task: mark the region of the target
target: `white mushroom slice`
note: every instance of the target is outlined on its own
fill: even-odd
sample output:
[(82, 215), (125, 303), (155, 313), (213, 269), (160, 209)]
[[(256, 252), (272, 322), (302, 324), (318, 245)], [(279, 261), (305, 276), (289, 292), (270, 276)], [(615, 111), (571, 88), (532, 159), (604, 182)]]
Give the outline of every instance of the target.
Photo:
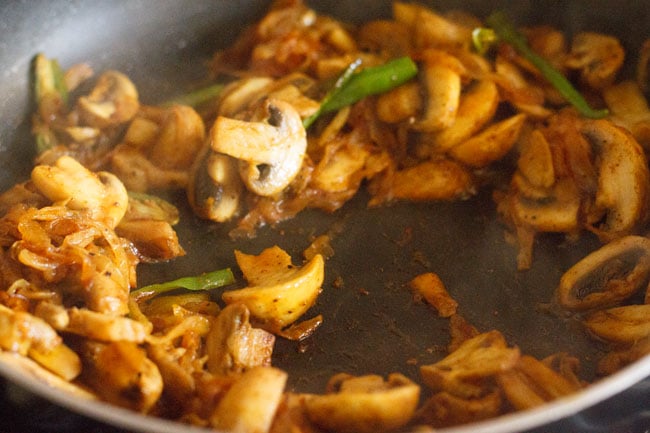
[(117, 125), (131, 120), (136, 114), (139, 108), (138, 95), (137, 89), (127, 76), (117, 71), (107, 71), (99, 77), (96, 85), (89, 95), (79, 98), (78, 103), (80, 114), (87, 125), (100, 128)]
[(478, 134), (452, 148), (449, 154), (455, 159), (472, 167), (479, 168), (484, 167), (502, 158), (511, 150), (518, 138), (526, 119), (526, 114), (518, 114), (488, 127)]
[(583, 258), (564, 273), (556, 290), (556, 299), (560, 306), (570, 311), (578, 311), (612, 306), (621, 301), (628, 298), (645, 286), (650, 275), (650, 239), (638, 236), (627, 236), (611, 242)]
[(598, 188), (595, 200), (595, 206), (606, 213), (606, 220), (599, 229), (605, 237), (615, 237), (630, 233), (642, 222), (647, 218), (650, 177), (647, 161), (643, 150), (629, 132), (615, 125), (610, 121), (602, 119), (585, 121), (581, 131), (591, 143), (599, 157), (600, 163), (598, 169)]
[(320, 292), (324, 276), (324, 261), (320, 254), (316, 255), (302, 267), (297, 267), (292, 264), (290, 255), (277, 246), (266, 249), (258, 256), (245, 254), (239, 251), (235, 251), (237, 263), (249, 284), (246, 288), (224, 292), (222, 298), (227, 304), (242, 303), (246, 305), (250, 311), (251, 315), (261, 322), (271, 330), (279, 330), (293, 323), (313, 305)]
[(254, 367), (244, 373), (231, 387), (221, 400), (210, 418), (210, 424), (216, 429), (233, 433), (266, 433), (270, 429), (276, 412), (282, 398), (283, 393), (287, 378), (287, 373), (272, 367)]
[(455, 121), (461, 94), (461, 74), (463, 67), (459, 60), (446, 52), (434, 49), (429, 49), (423, 52), (422, 86), (424, 89), (425, 111), (421, 119), (414, 123), (413, 128), (424, 132), (438, 131), (452, 125)]
[(618, 343), (633, 344), (650, 336), (650, 304), (644, 304), (640, 305), (630, 305), (598, 311), (587, 316), (584, 323), (588, 330), (600, 338), (609, 341)]
[(247, 108), (254, 100), (258, 99), (264, 90), (273, 83), (273, 79), (266, 77), (252, 77), (239, 80), (229, 84), (223, 89), (219, 101), (218, 115), (229, 117), (233, 117)]
[(333, 377), (327, 386), (334, 392), (322, 395), (310, 395), (305, 401), (305, 406), (309, 419), (316, 424), (330, 431), (345, 433), (376, 433), (395, 430), (405, 425), (412, 417), (419, 401), (420, 387), (401, 374), (391, 374), (385, 382), (381, 376), (371, 375), (356, 377), (345, 374), (340, 374)]
[(279, 100), (267, 99), (260, 105), (260, 113), (252, 116), (251, 121), (245, 121), (219, 116), (211, 129), (210, 136), (212, 149), (216, 152), (226, 154), (240, 160), (240, 176), (249, 190), (261, 196), (275, 196), (287, 187), (300, 171), (307, 146), (306, 132), (299, 114), (290, 104)]
[(128, 195), (126, 189), (120, 180), (113, 174), (106, 172), (93, 173), (87, 169), (73, 158), (68, 156), (61, 156), (53, 166), (45, 165), (38, 165), (32, 170), (31, 179), (38, 190), (55, 204), (62, 204), (70, 209), (79, 210), (89, 210), (96, 219), (103, 221), (112, 228), (116, 226), (125, 214), (128, 206)]
[(69, 322), (64, 331), (84, 336), (97, 341), (129, 341), (139, 343), (143, 343), (148, 333), (146, 326), (142, 323), (126, 317), (103, 314), (85, 309), (80, 309), (74, 307), (68, 310), (69, 318)]

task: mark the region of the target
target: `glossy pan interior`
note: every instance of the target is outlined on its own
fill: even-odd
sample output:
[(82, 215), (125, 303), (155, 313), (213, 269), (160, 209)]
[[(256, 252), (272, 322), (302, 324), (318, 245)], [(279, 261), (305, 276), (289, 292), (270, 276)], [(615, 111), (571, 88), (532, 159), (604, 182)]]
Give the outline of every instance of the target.
[[(306, 212), (288, 222), (261, 230), (255, 239), (233, 243), (226, 235), (231, 226), (201, 222), (185, 208), (178, 234), (188, 256), (169, 264), (142, 266), (139, 271), (140, 283), (160, 281), (234, 265), (234, 248), (253, 254), (276, 243), (297, 258), (313, 236), (330, 233), (335, 254), (327, 263), (324, 290), (311, 314), (323, 313), (324, 323), (312, 338), (300, 344), (279, 340), (273, 362), (290, 373), (290, 388), (321, 393), (328, 378), (335, 372), (388, 374), (397, 370), (417, 379), (418, 366), (441, 358), (448, 340), (447, 320), (438, 318), (427, 306), (414, 303), (405, 285), (414, 276), (425, 271), (437, 272), (460, 305), (460, 313), (481, 330), (497, 329), (524, 352), (540, 357), (564, 350), (583, 358), (583, 374), (591, 379), (599, 348), (578, 327), (541, 312), (537, 307), (549, 301), (561, 273), (598, 244), (589, 237), (574, 245), (559, 237), (543, 236), (535, 250), (533, 269), (524, 273), (515, 271), (515, 249), (506, 243), (488, 192), (464, 203), (401, 204), (380, 209), (367, 209), (363, 194), (336, 213)], [(262, 16), (268, 1), (194, 0), (182, 3), (173, 0), (89, 1), (31, 1), (0, 3), (0, 120), (0, 187), (4, 189), (28, 176), (33, 154), (29, 125), (32, 105), (28, 82), (30, 60), (38, 51), (58, 59), (63, 66), (86, 61), (97, 71), (113, 68), (130, 75), (145, 103), (154, 103), (183, 92), (206, 76), (205, 64), (215, 49), (232, 42), (244, 25)], [(650, 2), (627, 3), (624, 8), (617, 2), (540, 1), (532, 2), (439, 1), (432, 3), (436, 9), (462, 8), (483, 16), (495, 8), (506, 8), (519, 23), (550, 23), (571, 32), (590, 28), (619, 35), (629, 54), (637, 51), (650, 15)], [(645, 359), (573, 397), (527, 412), (449, 431), (496, 432), (518, 431), (566, 416), (615, 394), (650, 374), (650, 359)], [(61, 405), (121, 427), (142, 431), (187, 432), (189, 427), (144, 417), (99, 403), (70, 400), (26, 376), (0, 365), (0, 374)], [(352, 22), (391, 14), (388, 1), (365, 0), (343, 1), (312, 1), (312, 7)], [(333, 286), (336, 278), (342, 279), (342, 286)]]

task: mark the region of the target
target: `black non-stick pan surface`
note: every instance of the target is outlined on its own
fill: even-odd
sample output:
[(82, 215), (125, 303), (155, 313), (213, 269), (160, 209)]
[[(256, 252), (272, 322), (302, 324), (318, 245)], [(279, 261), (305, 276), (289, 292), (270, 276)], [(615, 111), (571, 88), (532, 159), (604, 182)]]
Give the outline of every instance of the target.
[[(159, 282), (234, 265), (234, 248), (252, 254), (277, 244), (298, 260), (315, 235), (329, 234), (335, 255), (327, 261), (324, 291), (308, 315), (323, 314), (324, 323), (311, 338), (300, 343), (279, 340), (274, 353), (274, 364), (290, 372), (290, 389), (321, 393), (328, 378), (336, 372), (386, 374), (398, 371), (417, 379), (419, 366), (443, 358), (449, 337), (447, 320), (439, 318), (431, 308), (414, 300), (406, 283), (421, 272), (436, 272), (460, 306), (459, 312), (480, 330), (498, 329), (524, 352), (540, 358), (562, 350), (581, 357), (583, 378), (592, 379), (600, 349), (574, 322), (546, 313), (542, 306), (549, 302), (559, 278), (565, 270), (599, 244), (589, 236), (572, 243), (559, 236), (542, 236), (536, 244), (533, 267), (527, 272), (516, 272), (515, 249), (505, 241), (503, 226), (497, 220), (489, 190), (470, 200), (452, 203), (397, 204), (387, 207), (369, 209), (363, 193), (332, 215), (319, 211), (306, 211), (293, 220), (259, 230), (255, 239), (232, 241), (227, 235), (232, 225), (207, 223), (190, 214), (181, 193), (176, 198), (183, 213), (178, 233), (187, 255), (169, 264), (141, 265), (138, 276), (141, 284)], [(207, 78), (206, 64), (214, 50), (232, 42), (245, 25), (264, 15), (268, 1), (193, 0), (71, 1), (1, 2), (0, 8), (0, 188), (5, 189), (28, 176), (34, 154), (29, 128), (32, 105), (29, 87), (29, 63), (38, 51), (58, 59), (64, 67), (87, 61), (97, 72), (110, 68), (124, 72), (136, 83), (143, 102), (153, 104), (186, 91)], [(635, 53), (647, 32), (650, 10), (649, 2), (550, 1), (439, 1), (429, 3), (439, 10), (462, 9), (484, 16), (496, 8), (505, 9), (519, 23), (548, 23), (568, 31), (595, 30), (618, 35), (629, 53)], [(491, 421), (483, 431), (514, 431), (546, 424), (612, 397), (605, 405), (639, 408), (631, 413), (638, 414), (643, 408), (612, 396), (650, 375), (650, 362), (641, 362), (585, 392), (588, 397), (557, 402), (532, 414)], [(125, 428), (150, 430), (167, 427), (157, 424), (143, 427), (145, 420), (132, 421), (127, 413), (111, 416), (112, 407), (86, 408), (83, 403), (63, 401), (26, 378), (2, 370), (11, 382), (83, 414)], [(351, 22), (390, 15), (390, 2), (371, 0), (341, 1), (311, 1), (313, 8)], [(630, 389), (634, 402), (650, 400), (647, 384)], [(603, 414), (599, 409), (590, 415), (584, 412), (569, 418), (574, 422)]]

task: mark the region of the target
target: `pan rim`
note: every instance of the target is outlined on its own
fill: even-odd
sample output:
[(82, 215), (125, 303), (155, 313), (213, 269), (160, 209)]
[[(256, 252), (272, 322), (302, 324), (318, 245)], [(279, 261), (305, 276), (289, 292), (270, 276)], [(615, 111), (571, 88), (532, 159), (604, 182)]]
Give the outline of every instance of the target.
[[(650, 354), (642, 358), (616, 372), (593, 383), (578, 392), (552, 401), (536, 408), (510, 413), (483, 421), (435, 430), (439, 433), (492, 433), (496, 431), (503, 433), (515, 433), (542, 426), (560, 420), (597, 404), (622, 392), (650, 376)], [(0, 376), (18, 386), (63, 408), (79, 414), (119, 428), (132, 429), (144, 433), (158, 432), (163, 433), (218, 433), (219, 430), (203, 428), (180, 422), (141, 414), (100, 400), (87, 400), (52, 386), (30, 373), (21, 371), (4, 360), (0, 360)]]

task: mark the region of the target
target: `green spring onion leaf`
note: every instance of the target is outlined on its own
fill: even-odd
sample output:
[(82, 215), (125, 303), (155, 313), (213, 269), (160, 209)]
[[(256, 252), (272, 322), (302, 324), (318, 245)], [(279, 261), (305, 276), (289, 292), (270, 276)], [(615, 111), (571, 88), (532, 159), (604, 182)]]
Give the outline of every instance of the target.
[(181, 288), (193, 291), (207, 290), (225, 286), (235, 282), (234, 276), (230, 268), (222, 269), (192, 277), (185, 277), (163, 283), (148, 285), (131, 292), (131, 297), (137, 301), (143, 299), (148, 299), (157, 295)]
[(559, 93), (585, 117), (594, 118), (603, 118), (609, 114), (608, 110), (604, 109), (597, 110), (592, 108), (584, 98), (575, 88), (566, 77), (542, 57), (538, 55), (528, 46), (526, 38), (516, 30), (505, 14), (499, 11), (492, 14), (487, 18), (486, 22), (495, 32), (499, 39), (510, 44), (527, 60), (532, 63), (549, 82), (557, 89)]
[(333, 87), (324, 98), (317, 112), (303, 120), (303, 126), (307, 129), (322, 114), (335, 111), (352, 104), (368, 96), (384, 93), (393, 89), (407, 82), (417, 74), (417, 65), (408, 57), (402, 57), (379, 66), (366, 68), (357, 73), (361, 63), (360, 59), (351, 63), (339, 78)]

